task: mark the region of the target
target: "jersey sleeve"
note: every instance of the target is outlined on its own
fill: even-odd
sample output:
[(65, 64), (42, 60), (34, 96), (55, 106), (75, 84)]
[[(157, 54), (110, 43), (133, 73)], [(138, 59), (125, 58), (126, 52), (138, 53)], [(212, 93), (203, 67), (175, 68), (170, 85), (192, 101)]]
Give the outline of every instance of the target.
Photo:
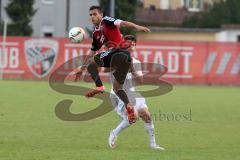
[(122, 21), (123, 20), (117, 19), (116, 19), (112, 17), (105, 16), (103, 19), (106, 25), (109, 26), (115, 26), (120, 27), (120, 25)]
[(133, 68), (133, 70), (134, 74), (140, 77), (141, 76), (143, 76), (142, 67), (141, 66), (141, 62), (138, 60), (134, 58), (132, 58)]

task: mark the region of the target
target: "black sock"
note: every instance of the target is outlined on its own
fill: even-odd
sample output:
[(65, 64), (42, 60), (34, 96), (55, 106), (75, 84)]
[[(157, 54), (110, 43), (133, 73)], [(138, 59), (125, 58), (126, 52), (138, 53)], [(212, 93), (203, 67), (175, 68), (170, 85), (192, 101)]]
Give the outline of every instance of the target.
[(101, 79), (100, 80), (98, 69), (96, 65), (94, 64), (89, 64), (87, 68), (88, 72), (90, 73), (91, 77), (94, 81), (97, 87), (99, 87), (103, 86)]
[(124, 90), (118, 90), (116, 93), (120, 99), (124, 102), (125, 106), (126, 107), (129, 102), (129, 100), (127, 96), (127, 95)]

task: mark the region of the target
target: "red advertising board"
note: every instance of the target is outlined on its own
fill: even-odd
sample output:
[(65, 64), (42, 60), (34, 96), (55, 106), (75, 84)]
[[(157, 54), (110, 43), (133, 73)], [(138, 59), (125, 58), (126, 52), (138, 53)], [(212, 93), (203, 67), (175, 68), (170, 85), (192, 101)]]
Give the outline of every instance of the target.
[[(136, 53), (133, 53), (135, 57), (144, 62), (151, 62), (165, 65), (168, 69), (168, 72), (162, 78), (172, 83), (183, 84), (215, 84), (240, 85), (240, 43), (199, 42), (193, 42), (173, 41), (169, 42), (165, 41), (142, 41), (138, 43)], [(64, 38), (57, 38), (47, 39), (28, 37), (7, 37), (7, 41), (5, 45), (2, 43), (2, 38), (0, 38), (0, 70), (3, 74), (4, 79), (48, 79), (50, 74), (58, 67), (65, 62), (77, 56), (87, 54), (89, 51), (91, 44), (89, 39), (80, 44), (75, 44)], [(75, 62), (70, 64), (66, 64), (61, 74), (66, 74), (79, 65)]]

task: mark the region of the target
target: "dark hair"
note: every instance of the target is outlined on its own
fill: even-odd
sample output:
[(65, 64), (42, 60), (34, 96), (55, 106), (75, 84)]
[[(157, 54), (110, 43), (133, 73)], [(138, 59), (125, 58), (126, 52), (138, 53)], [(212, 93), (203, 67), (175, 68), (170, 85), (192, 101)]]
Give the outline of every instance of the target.
[(99, 13), (103, 13), (102, 10), (103, 9), (99, 6), (96, 6), (94, 5), (90, 7), (89, 10), (92, 10), (97, 9)]
[(135, 36), (133, 35), (125, 35), (124, 38), (124, 40), (130, 40), (135, 42), (136, 44), (137, 41)]

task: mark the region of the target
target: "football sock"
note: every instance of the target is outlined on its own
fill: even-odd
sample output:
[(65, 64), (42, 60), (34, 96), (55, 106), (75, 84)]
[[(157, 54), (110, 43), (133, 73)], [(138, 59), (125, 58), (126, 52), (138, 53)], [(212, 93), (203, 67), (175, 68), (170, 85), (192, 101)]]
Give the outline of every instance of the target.
[(150, 123), (144, 123), (146, 132), (147, 132), (149, 136), (150, 144), (156, 144), (154, 130), (154, 126), (152, 122)]
[(119, 98), (124, 102), (126, 108), (127, 104), (129, 104), (129, 100), (127, 96), (127, 95), (124, 90), (118, 90), (116, 93)]
[(103, 86), (102, 82), (99, 76), (99, 72), (97, 66), (94, 64), (89, 64), (87, 68), (88, 72), (90, 73), (91, 77), (94, 81), (97, 87), (99, 87)]
[(126, 120), (122, 120), (120, 124), (119, 122), (119, 124), (113, 131), (116, 136), (117, 136), (126, 128), (130, 126), (129, 122)]

